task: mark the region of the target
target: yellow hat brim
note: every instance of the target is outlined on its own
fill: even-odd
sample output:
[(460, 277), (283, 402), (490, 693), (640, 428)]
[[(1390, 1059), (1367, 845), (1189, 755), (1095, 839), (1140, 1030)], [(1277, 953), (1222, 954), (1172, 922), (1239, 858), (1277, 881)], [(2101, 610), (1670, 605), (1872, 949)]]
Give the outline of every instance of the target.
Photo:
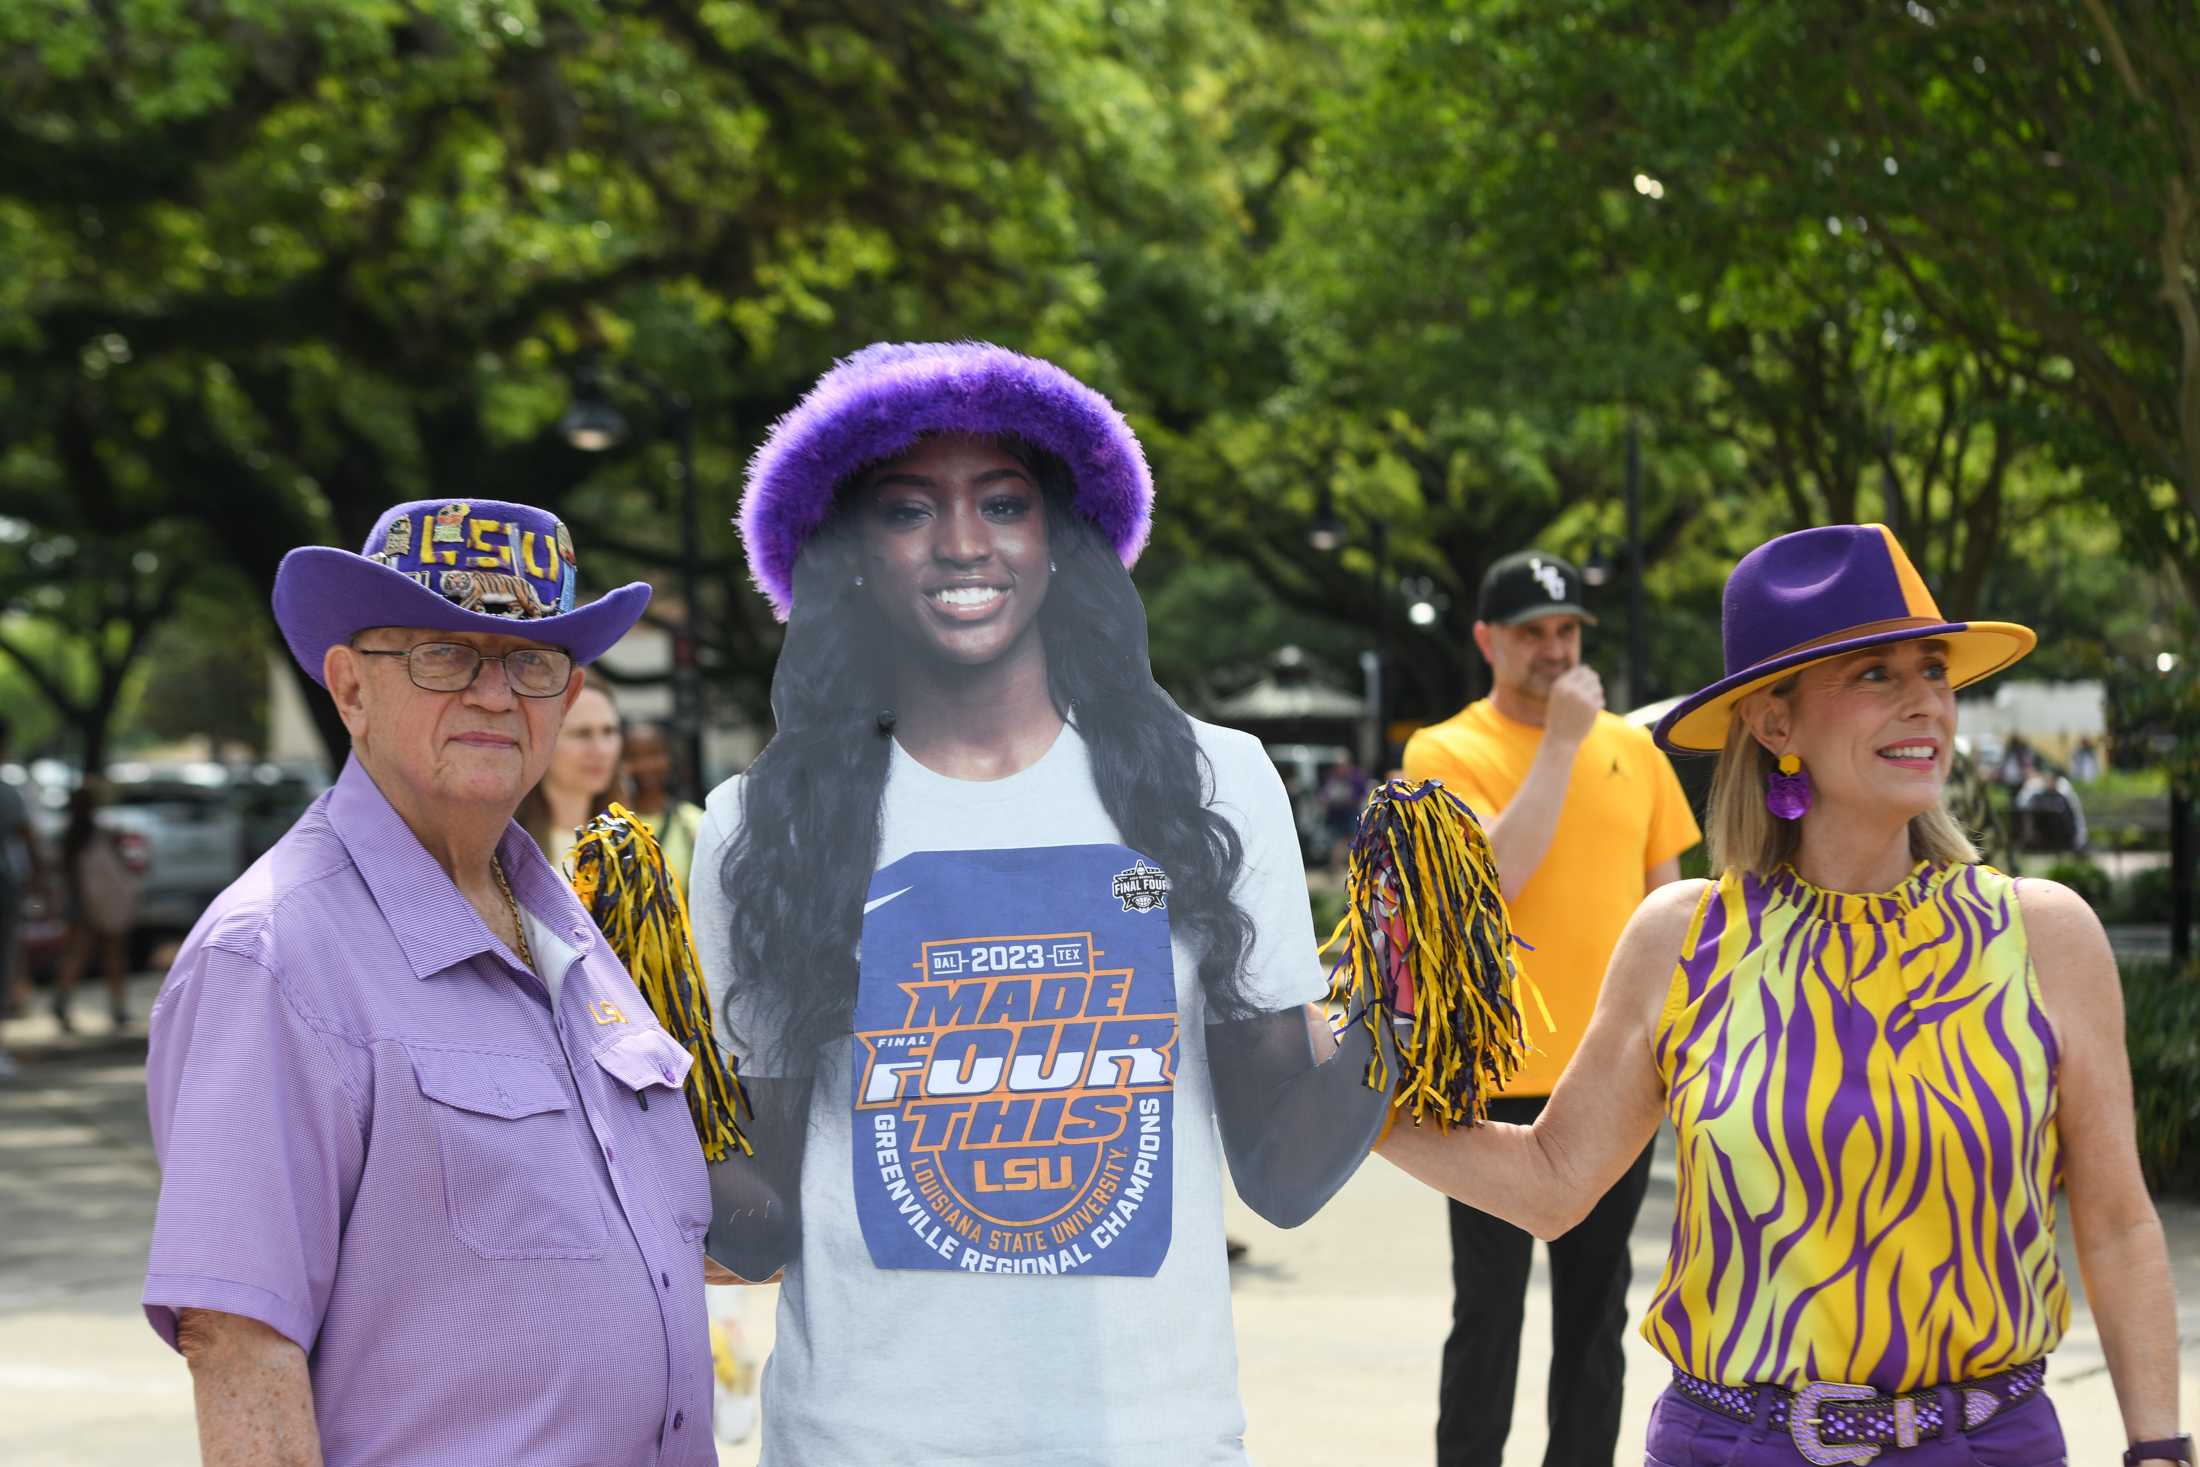
[(1948, 681), (1957, 689), (2006, 669), (2035, 649), (2038, 635), (2030, 628), (2008, 622), (1976, 621), (1917, 626), (1807, 648), (1780, 656), (1714, 684), (1676, 706), (1655, 729), (1656, 742), (1671, 752), (1716, 753), (1724, 749), (1736, 706), (1749, 695), (1783, 680), (1804, 667), (1874, 647), (1905, 641), (1937, 639), (1948, 644)]

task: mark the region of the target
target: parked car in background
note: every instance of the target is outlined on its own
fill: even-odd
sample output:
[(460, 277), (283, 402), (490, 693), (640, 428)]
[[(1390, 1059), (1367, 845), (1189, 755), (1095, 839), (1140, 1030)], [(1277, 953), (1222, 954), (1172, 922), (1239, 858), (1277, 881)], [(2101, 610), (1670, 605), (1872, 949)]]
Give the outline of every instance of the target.
[(160, 936), (188, 930), (211, 901), (239, 874), (244, 843), (242, 819), (228, 791), (226, 773), (219, 765), (156, 766), (121, 764), (109, 769), (111, 795), (101, 822), (143, 843), (146, 859), (132, 939), (132, 966), (139, 965)]
[(229, 787), (243, 826), (243, 845), (240, 872), (275, 844), (312, 802), (329, 786), (318, 765), (262, 763), (235, 770)]
[(160, 940), (186, 933), (209, 904), (286, 830), (327, 783), (315, 769), (269, 764), (239, 766), (210, 762), (130, 762), (109, 766), (110, 799), (100, 822), (122, 834), (125, 859), (142, 860), (142, 883), (131, 941), (132, 966), (142, 966)]
[[(24, 796), (46, 863), (48, 881), (44, 890), (25, 890), (18, 931), (28, 971), (34, 983), (45, 983), (60, 962), (67, 940), (67, 890), (62, 863), (69, 799), (79, 780), (75, 768), (54, 760), (37, 760), (28, 768), (12, 765), (0, 767), (0, 778), (17, 786)], [(114, 835), (118, 854), (131, 874), (142, 881), (152, 859), (152, 842), (144, 829), (104, 808), (96, 816), (98, 826)], [(21, 861), (21, 852), (10, 851), (10, 860)], [(18, 874), (28, 878), (27, 868)]]
[[(33, 830), (48, 861), (49, 870), (56, 870), (62, 830), (65, 826), (68, 791), (74, 785), (74, 771), (54, 760), (37, 760), (28, 765), (0, 764), (0, 780), (16, 787), (23, 796)], [(31, 891), (26, 888), (17, 933), (32, 980), (39, 981), (59, 962), (66, 932), (58, 891)], [(27, 882), (29, 873), (22, 852), (11, 849), (0, 857), (15, 864), (17, 877)]]

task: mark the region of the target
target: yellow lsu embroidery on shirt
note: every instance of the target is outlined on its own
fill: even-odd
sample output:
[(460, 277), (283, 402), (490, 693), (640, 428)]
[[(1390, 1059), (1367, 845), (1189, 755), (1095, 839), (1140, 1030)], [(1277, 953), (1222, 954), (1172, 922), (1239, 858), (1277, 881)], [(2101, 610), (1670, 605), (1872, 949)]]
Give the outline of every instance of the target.
[(587, 1007), (596, 1025), (626, 1024), (630, 1022), (615, 1003), (609, 1000), (596, 1000), (589, 1003)]

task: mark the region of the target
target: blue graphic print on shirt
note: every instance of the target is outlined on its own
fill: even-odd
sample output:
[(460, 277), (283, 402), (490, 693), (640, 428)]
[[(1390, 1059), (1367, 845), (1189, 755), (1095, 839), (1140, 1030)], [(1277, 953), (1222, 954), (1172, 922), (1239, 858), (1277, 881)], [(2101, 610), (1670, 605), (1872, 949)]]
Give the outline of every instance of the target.
[(863, 1237), (878, 1267), (991, 1273), (1153, 1276), (1167, 1254), (1171, 1229), (1172, 1124), (1178, 1024), (1164, 872), (1118, 844), (914, 853), (878, 871), (866, 902), (852, 1069), (854, 1195)]

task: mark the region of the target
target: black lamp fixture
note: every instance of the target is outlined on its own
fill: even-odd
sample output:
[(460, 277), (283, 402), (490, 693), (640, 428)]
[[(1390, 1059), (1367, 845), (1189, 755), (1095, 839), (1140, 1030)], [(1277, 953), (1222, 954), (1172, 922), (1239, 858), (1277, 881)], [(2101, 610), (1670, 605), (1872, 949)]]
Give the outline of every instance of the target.
[(1345, 539), (1344, 526), (1337, 512), (1332, 490), (1325, 483), (1318, 492), (1315, 515), (1308, 531), (1308, 544), (1316, 551), (1324, 554), (1333, 553), (1342, 547)]
[(600, 376), (594, 367), (583, 367), (575, 373), (572, 396), (559, 424), (560, 435), (575, 449), (587, 453), (605, 452), (626, 440), (630, 428), (626, 419), (605, 393)]
[[(674, 730), (694, 795), (704, 794), (703, 707), (699, 656), (700, 582), (697, 547), (700, 542), (694, 452), (695, 416), (691, 400), (636, 366), (613, 364), (612, 370), (621, 380), (647, 390), (676, 446), (681, 530), (679, 578), (684, 609), (673, 637)], [(627, 441), (631, 426), (605, 390), (603, 368), (593, 360), (584, 360), (572, 370), (572, 394), (557, 430), (573, 449), (590, 454), (605, 452)]]
[(1609, 547), (1603, 540), (1593, 542), (1589, 555), (1580, 568), (1584, 585), (1591, 589), (1601, 589), (1611, 581), (1614, 567)]

